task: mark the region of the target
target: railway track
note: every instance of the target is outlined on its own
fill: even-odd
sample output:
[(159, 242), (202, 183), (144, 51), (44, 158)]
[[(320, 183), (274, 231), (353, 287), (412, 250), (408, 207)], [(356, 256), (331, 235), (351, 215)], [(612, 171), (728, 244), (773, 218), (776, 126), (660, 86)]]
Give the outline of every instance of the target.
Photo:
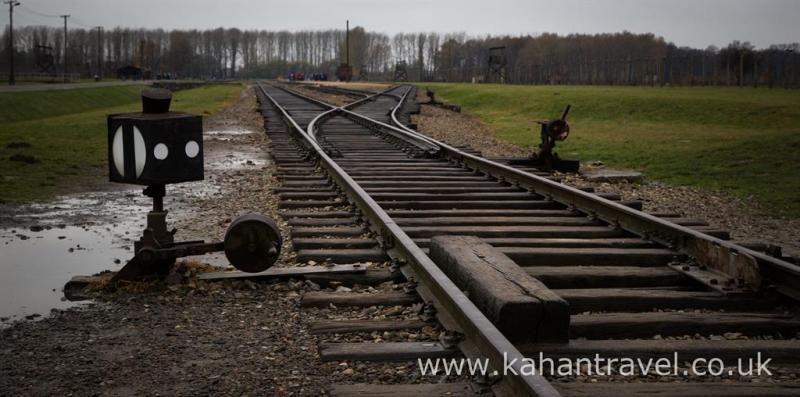
[[(577, 381), (552, 383), (537, 374), (522, 374), (521, 361), (511, 367), (519, 374), (400, 386), (364, 385), (332, 385), (333, 395), (386, 395), (483, 395), (489, 393), (513, 395), (797, 395), (800, 391), (796, 378), (800, 361), (800, 318), (795, 311), (800, 269), (784, 259), (726, 241), (728, 234), (677, 214), (649, 214), (639, 211), (641, 202), (622, 202), (618, 196), (564, 186), (554, 177), (534, 169), (513, 167), (482, 158), (474, 149), (453, 147), (409, 130), (409, 114), (417, 112), (413, 87), (398, 86), (379, 94), (365, 95), (340, 109), (283, 87), (260, 84), (257, 91), (282, 185), (278, 190), (298, 262), (374, 264), (364, 273), (339, 282), (377, 285), (392, 280), (396, 287), (371, 293), (315, 292), (304, 295), (303, 306), (409, 306), (420, 312), (419, 319), (345, 320), (314, 324), (313, 333), (348, 333), (419, 329), (433, 324), (443, 330), (438, 341), (322, 344), (319, 352), (323, 360), (406, 361), (418, 358), (487, 357), (496, 370), (504, 363), (523, 357), (583, 358), (638, 359), (679, 356), (680, 371), (695, 358), (718, 358), (728, 363), (760, 356), (772, 358), (770, 370), (789, 381), (773, 383), (748, 382), (750, 378), (725, 375), (705, 379), (677, 374), (677, 383), (634, 383)], [(482, 240), (462, 240), (504, 260), (510, 259), (520, 271), (543, 284), (548, 293), (568, 303), (568, 327), (553, 340), (529, 341), (526, 319), (520, 318), (517, 328), (501, 332), (473, 302), (480, 299), (471, 291), (470, 298), (430, 259), (442, 250), (437, 236), (476, 236)], [(557, 329), (544, 321), (539, 327)]]

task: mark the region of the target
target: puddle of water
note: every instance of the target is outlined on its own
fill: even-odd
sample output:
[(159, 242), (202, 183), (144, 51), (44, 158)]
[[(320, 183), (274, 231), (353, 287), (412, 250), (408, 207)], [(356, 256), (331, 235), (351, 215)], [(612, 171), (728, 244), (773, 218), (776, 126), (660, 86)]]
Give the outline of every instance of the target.
[[(46, 316), (52, 309), (64, 309), (79, 303), (64, 300), (62, 289), (65, 283), (76, 275), (91, 275), (106, 270), (117, 271), (132, 255), (133, 241), (138, 239), (146, 221), (146, 215), (152, 205), (152, 200), (142, 195), (141, 188), (133, 187), (125, 190), (94, 192), (62, 197), (53, 202), (32, 204), (12, 209), (5, 207), (0, 212), (0, 276), (0, 324), (34, 315)], [(207, 180), (168, 186), (165, 207), (170, 211), (168, 222), (182, 216), (190, 216), (192, 209), (187, 203), (193, 198), (208, 198), (220, 194), (220, 189)], [(202, 259), (214, 264), (227, 264), (223, 254)], [(33, 225), (37, 231), (31, 231)]]
[[(52, 308), (63, 309), (77, 304), (63, 299), (62, 286), (75, 275), (90, 275), (105, 270), (118, 270), (132, 255), (132, 244), (140, 235), (152, 203), (151, 199), (142, 195), (140, 188), (133, 187), (128, 189), (86, 193), (61, 197), (53, 202), (32, 204), (10, 209), (5, 207), (0, 214), (0, 271), (0, 289), (2, 296), (0, 303), (0, 319), (14, 320), (33, 315), (47, 315)], [(209, 194), (207, 189), (195, 189), (200, 194)]]
[(14, 207), (8, 207), (0, 208), (0, 225), (10, 227), (10, 225), (21, 225), (26, 228), (32, 225), (74, 225), (114, 223), (122, 222), (134, 219), (139, 219), (143, 222), (144, 218), (136, 215), (146, 212), (151, 205), (150, 199), (142, 195), (140, 188), (131, 187), (126, 189), (85, 193), (60, 197), (54, 201), (43, 203), (38, 203)]
[(131, 254), (130, 249), (133, 239), (138, 238), (138, 225), (130, 222), (116, 224), (54, 227), (49, 230), (34, 232), (28, 229), (14, 228), (0, 229), (0, 270), (4, 276), (0, 280), (0, 288), (3, 298), (0, 302), (0, 317), (16, 320), (31, 315), (46, 315), (53, 308), (63, 309), (77, 304), (63, 300), (62, 286), (75, 275), (91, 275), (106, 269), (117, 270)]

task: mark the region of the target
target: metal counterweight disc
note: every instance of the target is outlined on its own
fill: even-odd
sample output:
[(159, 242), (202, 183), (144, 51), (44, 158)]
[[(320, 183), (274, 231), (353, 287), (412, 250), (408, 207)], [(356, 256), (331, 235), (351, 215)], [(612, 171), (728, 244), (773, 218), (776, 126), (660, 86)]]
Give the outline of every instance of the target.
[(260, 272), (266, 270), (274, 264), (280, 253), (282, 241), (280, 231), (274, 221), (264, 216), (257, 214), (248, 214), (238, 218), (231, 223), (226, 232), (224, 240), (224, 249), (226, 257), (234, 267), (245, 272)]

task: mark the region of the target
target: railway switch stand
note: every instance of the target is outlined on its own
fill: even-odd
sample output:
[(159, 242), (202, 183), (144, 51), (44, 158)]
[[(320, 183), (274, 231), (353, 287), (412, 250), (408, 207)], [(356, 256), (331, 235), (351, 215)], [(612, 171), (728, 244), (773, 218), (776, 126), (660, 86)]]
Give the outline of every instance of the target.
[(554, 150), (557, 141), (563, 141), (569, 136), (570, 130), (570, 126), (566, 119), (572, 105), (567, 105), (559, 118), (547, 120), (540, 120), (535, 122), (541, 126), (540, 134), (541, 142), (535, 152), (528, 159), (513, 160), (511, 164), (518, 165), (529, 165), (537, 167), (544, 171), (578, 172), (580, 164), (578, 160), (569, 160), (561, 159)]
[(460, 105), (450, 104), (444, 102), (438, 101), (435, 96), (435, 92), (432, 90), (426, 87), (426, 96), (429, 98), (428, 102), (424, 102), (421, 104), (436, 106), (441, 108), (459, 113), (462, 111)]
[(429, 98), (428, 103), (429, 104), (436, 104), (437, 102), (435, 96), (435, 92), (426, 87), (426, 96)]
[(255, 214), (244, 215), (233, 221), (226, 232), (223, 242), (188, 241), (176, 242), (174, 238), (177, 229), (168, 230), (163, 200), (167, 184), (204, 180), (202, 116), (170, 111), (171, 92), (163, 89), (150, 89), (142, 93), (143, 111), (138, 113), (112, 114), (108, 116), (108, 146), (109, 178), (111, 182), (145, 185), (143, 195), (153, 198), (153, 209), (148, 214), (145, 228), (140, 239), (134, 243), (134, 257), (112, 278), (112, 282), (141, 279), (150, 276), (167, 274), (177, 258), (219, 251), (224, 251), (231, 264), (240, 270), (248, 272), (259, 272), (267, 269), (276, 261), (283, 241), (279, 229), (271, 219)]

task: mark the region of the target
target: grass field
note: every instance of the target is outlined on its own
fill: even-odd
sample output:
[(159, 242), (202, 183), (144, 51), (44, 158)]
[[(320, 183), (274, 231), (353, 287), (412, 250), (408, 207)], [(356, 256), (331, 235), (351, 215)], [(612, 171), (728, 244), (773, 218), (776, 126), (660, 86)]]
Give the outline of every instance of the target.
[(599, 160), (611, 166), (642, 170), (647, 178), (677, 185), (686, 185), (723, 191), (754, 199), (775, 215), (800, 217), (800, 91), (779, 89), (685, 87), (675, 88), (588, 86), (528, 86), (449, 84), (424, 84), (436, 92), (437, 96), (462, 106), (465, 112), (478, 116), (501, 139), (520, 146), (530, 147), (538, 143), (538, 125), (534, 125), (534, 120), (557, 117), (566, 104), (573, 105), (570, 114), (571, 136), (558, 144), (557, 151), (563, 157), (577, 158), (583, 161)]
[[(45, 199), (62, 192), (75, 190), (73, 185), (106, 173), (107, 139), (106, 114), (141, 110), (140, 98), (141, 86), (108, 87), (53, 91), (0, 93), (0, 202), (22, 202)], [(236, 98), (241, 89), (241, 84), (207, 86), (175, 93), (171, 109), (206, 115), (213, 113)], [(27, 161), (11, 161), (12, 156), (29, 156)]]

